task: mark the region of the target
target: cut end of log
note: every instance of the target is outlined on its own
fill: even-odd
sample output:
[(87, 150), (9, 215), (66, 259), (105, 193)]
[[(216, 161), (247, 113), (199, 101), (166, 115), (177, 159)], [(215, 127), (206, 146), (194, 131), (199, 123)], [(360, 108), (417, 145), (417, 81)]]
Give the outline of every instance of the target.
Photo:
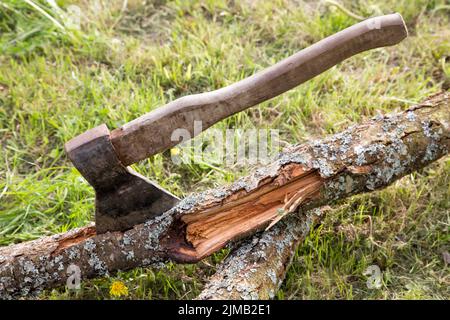
[[(211, 254), (224, 246), (230, 241), (234, 241), (244, 237), (256, 230), (262, 230), (272, 223), (277, 221), (282, 216), (294, 211), (305, 202), (318, 197), (319, 193), (324, 181), (316, 170), (307, 169), (301, 164), (292, 163), (283, 168), (283, 174), (270, 181), (264, 181), (262, 185), (250, 192), (243, 190), (234, 193), (220, 203), (205, 210), (182, 216), (179, 223), (182, 227), (176, 235), (168, 235), (172, 243), (178, 243), (172, 250), (172, 254), (178, 258), (187, 261), (197, 261)], [(180, 245), (181, 236), (185, 244)]]

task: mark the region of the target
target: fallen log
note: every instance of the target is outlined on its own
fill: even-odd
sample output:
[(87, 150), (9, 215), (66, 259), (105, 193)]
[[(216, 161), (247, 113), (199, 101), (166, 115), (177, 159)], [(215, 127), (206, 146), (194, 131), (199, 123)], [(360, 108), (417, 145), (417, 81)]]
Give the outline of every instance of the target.
[(93, 225), (73, 230), (69, 232), (11, 246), (0, 248), (0, 298), (38, 293), (43, 289), (65, 284), (69, 276), (68, 267), (74, 265), (80, 268), (82, 280), (118, 270), (124, 270), (168, 260), (189, 263), (196, 262), (225, 246), (228, 242), (240, 239), (266, 228), (273, 221), (291, 212), (303, 212), (358, 193), (370, 191), (387, 186), (399, 178), (432, 162), (447, 154), (450, 147), (450, 118), (449, 107), (450, 93), (445, 92), (433, 96), (422, 103), (403, 112), (376, 117), (360, 125), (353, 126), (343, 132), (324, 139), (293, 147), (281, 154), (278, 160), (229, 186), (211, 190), (184, 198), (177, 206), (157, 217), (124, 232), (111, 232), (97, 235)]
[(247, 300), (272, 299), (281, 285), (298, 246), (308, 233), (311, 227), (319, 221), (324, 213), (325, 209), (314, 208), (303, 214), (289, 216), (269, 230), (255, 235), (243, 243), (220, 263), (216, 271), (207, 281), (202, 291), (196, 299), (200, 300)]

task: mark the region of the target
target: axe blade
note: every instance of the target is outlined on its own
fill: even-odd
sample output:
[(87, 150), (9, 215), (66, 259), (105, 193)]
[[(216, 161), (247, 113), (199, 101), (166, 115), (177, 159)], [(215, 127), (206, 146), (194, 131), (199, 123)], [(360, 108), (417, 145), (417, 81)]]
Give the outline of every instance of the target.
[(97, 233), (104, 233), (110, 231), (121, 231), (132, 228), (134, 225), (142, 223), (149, 219), (161, 214), (176, 205), (179, 199), (167, 191), (131, 169), (123, 165), (117, 155), (111, 142), (109, 129), (103, 124), (78, 136), (66, 143), (65, 148), (70, 159), (87, 181), (94, 187), (96, 195), (96, 209), (95, 213), (96, 229)]

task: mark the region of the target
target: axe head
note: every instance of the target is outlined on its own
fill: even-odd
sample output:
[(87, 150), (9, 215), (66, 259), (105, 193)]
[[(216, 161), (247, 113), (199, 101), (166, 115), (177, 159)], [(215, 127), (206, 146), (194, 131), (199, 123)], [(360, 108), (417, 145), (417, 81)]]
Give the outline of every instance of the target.
[(161, 214), (174, 206), (180, 200), (170, 193), (131, 169), (123, 165), (117, 155), (111, 142), (109, 129), (103, 124), (84, 133), (74, 138), (65, 144), (65, 150), (73, 164), (90, 184), (94, 187), (96, 195), (95, 208), (96, 233), (104, 233), (110, 231), (122, 231), (130, 228), (151, 218)]

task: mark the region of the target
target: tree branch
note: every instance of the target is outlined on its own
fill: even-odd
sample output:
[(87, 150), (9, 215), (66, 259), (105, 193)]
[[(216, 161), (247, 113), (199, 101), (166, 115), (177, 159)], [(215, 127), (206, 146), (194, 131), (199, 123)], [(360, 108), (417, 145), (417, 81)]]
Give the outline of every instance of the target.
[(293, 215), (286, 218), (269, 230), (255, 235), (244, 242), (226, 258), (218, 267), (216, 273), (210, 277), (197, 299), (202, 300), (237, 300), (242, 299), (247, 300), (272, 299), (284, 280), (286, 273), (294, 255), (296, 248), (309, 232), (311, 227), (320, 220), (324, 213), (321, 208), (316, 208), (298, 216)]
[(97, 235), (93, 225), (61, 234), (7, 247), (0, 248), (0, 298), (39, 292), (42, 289), (64, 284), (68, 278), (67, 267), (72, 264), (79, 265), (83, 280), (110, 272), (128, 269), (170, 259), (181, 262), (196, 262), (225, 246), (228, 242), (242, 238), (264, 229), (281, 215), (312, 209), (352, 195), (385, 187), (399, 178), (432, 162), (447, 154), (450, 147), (450, 116), (449, 107), (450, 93), (438, 94), (402, 113), (380, 116), (328, 138), (292, 147), (280, 156), (278, 160), (229, 186), (190, 196), (181, 201), (177, 206), (157, 217), (124, 232), (114, 232)]

